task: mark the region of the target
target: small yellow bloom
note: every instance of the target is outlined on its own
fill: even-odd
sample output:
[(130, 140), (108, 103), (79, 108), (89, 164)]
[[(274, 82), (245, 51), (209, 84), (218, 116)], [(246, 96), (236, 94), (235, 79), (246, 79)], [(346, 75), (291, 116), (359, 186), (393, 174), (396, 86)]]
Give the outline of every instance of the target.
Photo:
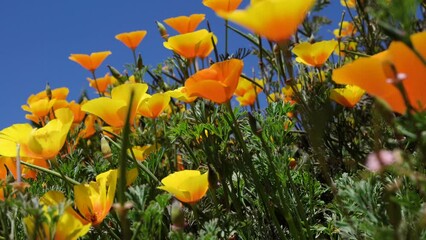
[(240, 76), (243, 69), (243, 61), (238, 59), (233, 59), (221, 62), (213, 64), (210, 68), (199, 71), (185, 81), (185, 87), (189, 96), (196, 96), (205, 98), (217, 103), (221, 104), (226, 102), (231, 99), (234, 92), (237, 87)]
[[(413, 108), (420, 111), (424, 111), (426, 104), (426, 94), (424, 94), (424, 79), (426, 79), (426, 67), (414, 52), (407, 47), (403, 42), (392, 42), (388, 50), (367, 58), (360, 58), (340, 68), (333, 71), (332, 79), (337, 83), (356, 85), (363, 89), (370, 94), (386, 101), (393, 111), (403, 114), (406, 112), (407, 108), (400, 92), (394, 84), (401, 84), (404, 86), (408, 99)], [(422, 32), (411, 35), (411, 40), (415, 49), (426, 59), (426, 32)]]
[(171, 18), (165, 19), (164, 22), (179, 33), (179, 34), (183, 34), (193, 32), (198, 26), (205, 18), (205, 14), (193, 14), (189, 16), (182, 16)]
[(346, 7), (346, 6), (350, 8), (355, 8), (356, 6), (356, 1), (358, 0), (340, 0), (342, 6)]
[[(136, 160), (140, 161), (144, 161), (150, 154), (156, 151), (156, 149), (155, 145), (147, 145), (143, 146), (136, 146), (132, 148), (132, 151), (136, 159)], [(130, 150), (129, 151), (130, 153)]]
[(172, 37), (168, 38), (168, 41), (163, 43), (164, 47), (171, 50), (185, 58), (190, 59), (197, 57), (204, 58), (208, 56), (214, 48), (212, 40), (216, 45), (217, 39), (213, 33), (209, 32), (205, 29), (200, 30), (184, 34), (177, 35)]
[(83, 54), (71, 54), (69, 58), (71, 60), (77, 63), (83, 67), (84, 68), (91, 72), (94, 72), (102, 63), (111, 53), (110, 51), (106, 51), (102, 52), (96, 52), (89, 54), (91, 55)]
[(161, 181), (164, 186), (157, 187), (172, 194), (179, 200), (186, 203), (195, 203), (199, 201), (206, 193), (208, 189), (209, 185), (208, 180), (208, 172), (201, 174), (200, 171), (194, 170), (182, 170), (169, 175), (161, 180)]
[(56, 101), (56, 99), (53, 99), (49, 100), (48, 98), (44, 98), (36, 101), (32, 101), (26, 105), (22, 105), (21, 108), (25, 111), (29, 112), (32, 114), (27, 114), (26, 117), (27, 119), (31, 120), (36, 123), (43, 122), (44, 122), (44, 118), (49, 114), (52, 109), (52, 108)]
[(125, 45), (132, 50), (135, 50), (138, 46), (142, 40), (143, 40), (147, 33), (147, 31), (134, 31), (132, 32), (127, 32), (116, 35), (115, 38), (120, 41)]
[(203, 0), (203, 5), (210, 8), (216, 12), (222, 12), (220, 11), (227, 12), (231, 12), (237, 9), (240, 4), (241, 4), (242, 0)]
[(308, 12), (315, 5), (315, 0), (303, 0), (305, 1), (297, 0), (265, 0), (261, 1), (257, 1), (248, 6), (245, 10), (236, 10), (232, 12), (221, 11), (217, 12), (218, 15), (250, 30), (257, 34), (275, 42), (279, 42), (290, 39), (291, 36), (296, 32), (297, 28), (304, 20)]
[(80, 216), (75, 212), (71, 206), (66, 206), (63, 213), (59, 213), (60, 206), (65, 204), (66, 200), (63, 193), (56, 191), (50, 191), (41, 196), (40, 202), (43, 206), (44, 217), (45, 221), (36, 229), (35, 222), (36, 220), (34, 216), (28, 216), (23, 219), (23, 221), (27, 229), (28, 236), (34, 236), (36, 235), (43, 239), (50, 239), (51, 231), (53, 231), (53, 239), (57, 240), (66, 239), (75, 240), (85, 235), (90, 230), (91, 224), (84, 224)]
[(327, 41), (323, 41), (312, 44), (307, 42), (304, 42), (296, 45), (291, 51), (297, 56), (296, 61), (303, 63), (309, 66), (317, 67), (321, 67), (327, 60), (333, 52), (336, 47), (338, 43), (336, 40), (331, 40)]
[(108, 214), (112, 206), (114, 199), (116, 187), (118, 172), (117, 170), (110, 170), (100, 174), (96, 178), (96, 182), (92, 182), (85, 184), (75, 185), (74, 188), (75, 204), (78, 210), (85, 220), (91, 223), (95, 226), (100, 224)]
[(165, 93), (157, 93), (144, 99), (141, 103), (139, 108), (138, 109), (138, 113), (145, 117), (154, 119), (158, 117), (167, 107), (170, 101), (170, 95), (169, 95)]
[(331, 90), (330, 95), (330, 99), (331, 99), (340, 104), (344, 106), (349, 108), (353, 108), (360, 100), (364, 94), (365, 92), (364, 90), (356, 86), (352, 85), (347, 85), (343, 88), (336, 88)]
[(134, 91), (134, 95), (133, 100), (130, 118), (131, 124), (134, 122), (137, 110), (139, 106), (143, 99), (145, 99), (148, 86), (142, 83), (131, 83), (127, 84), (123, 84), (114, 88), (111, 92), (111, 98), (105, 97), (100, 97), (89, 101), (82, 106), (82, 111), (87, 112), (99, 117), (112, 127), (118, 128), (122, 128), (125, 124), (126, 116), (128, 108), (130, 97), (132, 90)]
[(167, 91), (166, 93), (171, 97), (183, 102), (188, 103), (195, 101), (195, 100), (197, 97), (196, 96), (192, 97), (189, 96), (185, 87), (180, 87), (180, 88), (173, 90)]

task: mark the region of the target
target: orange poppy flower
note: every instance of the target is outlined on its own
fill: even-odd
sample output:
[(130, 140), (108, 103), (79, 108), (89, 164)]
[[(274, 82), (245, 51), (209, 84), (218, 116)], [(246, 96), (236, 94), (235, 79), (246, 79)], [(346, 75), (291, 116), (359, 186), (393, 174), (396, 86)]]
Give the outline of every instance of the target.
[(241, 4), (242, 0), (203, 0), (203, 5), (210, 8), (216, 12), (224, 11), (225, 12), (231, 12), (237, 9), (240, 4)]
[[(426, 94), (424, 94), (424, 81), (426, 78), (426, 67), (413, 51), (401, 42), (392, 42), (388, 50), (367, 58), (360, 58), (340, 68), (333, 71), (332, 79), (337, 83), (342, 84), (350, 84), (359, 86), (367, 92), (372, 95), (382, 99), (387, 102), (393, 111), (404, 114), (407, 109), (400, 92), (397, 88), (395, 84), (403, 84), (410, 103), (415, 110), (424, 110), (426, 103)], [(411, 40), (414, 47), (424, 59), (426, 56), (426, 31), (411, 35)]]
[[(342, 21), (344, 22), (340, 23), (339, 24), (339, 28), (334, 30), (333, 33), (334, 34), (336, 38), (340, 38), (349, 36), (353, 36), (356, 32), (356, 27), (353, 22)], [(341, 26), (341, 30), (340, 28)], [(339, 33), (340, 31), (340, 35)]]
[(185, 81), (185, 87), (189, 96), (196, 96), (205, 98), (217, 103), (221, 104), (226, 102), (231, 99), (234, 92), (237, 87), (240, 75), (243, 69), (243, 61), (238, 59), (233, 59), (221, 62), (213, 64), (210, 68), (199, 71)]
[(93, 88), (100, 93), (103, 94), (107, 91), (108, 88), (114, 81), (113, 77), (110, 76), (109, 73), (106, 73), (104, 77), (100, 78), (96, 78), (96, 80), (89, 78), (86, 79), (89, 81), (89, 86)]
[(71, 54), (69, 58), (71, 60), (79, 64), (84, 68), (90, 71), (90, 72), (94, 72), (111, 53), (110, 51), (104, 51), (102, 52), (96, 52), (89, 54), (91, 55), (83, 54)]
[(77, 103), (74, 101), (73, 101), (69, 103), (69, 109), (73, 112), (74, 118), (73, 123), (78, 123), (82, 122), (86, 114), (86, 113), (81, 110), (81, 105)]
[(129, 48), (134, 51), (138, 46), (142, 40), (143, 40), (147, 33), (147, 31), (135, 31), (131, 32), (127, 32), (116, 35), (115, 38), (120, 41)]
[(251, 4), (244, 10), (237, 10), (230, 12), (221, 11), (217, 12), (218, 15), (250, 30), (257, 34), (275, 42), (280, 42), (284, 40), (288, 40), (296, 31), (298, 26), (303, 22), (308, 12), (313, 6), (315, 4), (315, 0), (306, 0), (302, 1), (298, 0), (282, 0), (278, 1), (274, 0), (265, 0), (261, 1), (257, 1)]
[(208, 56), (214, 48), (212, 41), (212, 38), (216, 45), (217, 39), (213, 33), (209, 32), (205, 29), (197, 31), (179, 35), (168, 38), (168, 41), (163, 43), (164, 47), (168, 49), (172, 50), (176, 53), (188, 59), (192, 59), (196, 57), (204, 58)]
[(296, 61), (303, 63), (309, 66), (317, 67), (321, 67), (327, 60), (333, 52), (336, 47), (338, 43), (336, 40), (332, 40), (326, 41), (317, 42), (313, 44), (306, 42), (301, 43), (296, 45), (291, 51), (297, 56)]
[(193, 14), (189, 16), (182, 16), (171, 18), (165, 19), (164, 22), (172, 28), (181, 34), (190, 33), (188, 32), (193, 32), (198, 26), (205, 18), (205, 14)]
[(365, 92), (364, 90), (356, 86), (352, 85), (347, 85), (343, 88), (336, 88), (331, 90), (330, 95), (330, 99), (331, 99), (340, 104), (344, 106), (349, 108), (353, 108), (360, 100), (364, 94)]

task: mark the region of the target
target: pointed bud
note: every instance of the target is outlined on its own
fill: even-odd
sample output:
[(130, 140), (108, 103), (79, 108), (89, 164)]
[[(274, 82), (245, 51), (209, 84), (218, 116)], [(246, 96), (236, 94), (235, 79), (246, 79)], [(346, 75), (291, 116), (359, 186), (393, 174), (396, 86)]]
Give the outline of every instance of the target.
[(52, 93), (49, 83), (46, 83), (46, 89), (45, 87), (46, 94), (49, 100), (53, 99), (52, 98)]
[(157, 21), (156, 20), (157, 27), (159, 31), (162, 38), (166, 41), (168, 41), (169, 34), (168, 34), (166, 29), (164, 25), (161, 23)]
[(112, 152), (108, 142), (104, 136), (102, 136), (101, 141), (101, 151), (105, 159), (106, 158), (110, 158), (112, 156)]
[(112, 76), (117, 79), (120, 83), (125, 83), (122, 80), (123, 76), (118, 70), (113, 67), (109, 65), (106, 67), (108, 67)]
[(141, 54), (138, 55), (137, 64), (137, 68), (140, 70), (144, 69), (143, 68), (143, 60)]

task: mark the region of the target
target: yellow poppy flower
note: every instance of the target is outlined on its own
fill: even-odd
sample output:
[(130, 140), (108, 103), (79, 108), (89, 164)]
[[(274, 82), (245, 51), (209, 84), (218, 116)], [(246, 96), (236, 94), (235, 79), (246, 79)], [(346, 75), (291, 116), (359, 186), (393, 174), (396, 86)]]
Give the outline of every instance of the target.
[[(151, 153), (156, 151), (156, 149), (155, 145), (146, 145), (144, 146), (136, 146), (131, 149), (136, 159), (136, 160), (140, 161), (144, 161)], [(130, 152), (130, 148), (129, 150), (129, 154), (131, 154)]]
[(99, 117), (112, 127), (118, 128), (122, 128), (125, 124), (126, 116), (128, 108), (130, 97), (132, 90), (134, 91), (134, 94), (130, 118), (131, 123), (133, 124), (136, 115), (136, 111), (138, 108), (140, 103), (146, 96), (146, 92), (148, 88), (147, 84), (137, 83), (131, 83), (127, 84), (123, 84), (116, 87), (111, 91), (111, 98), (105, 97), (100, 97), (89, 101), (82, 106), (82, 111), (87, 112)]
[(183, 102), (188, 103), (192, 102), (197, 98), (196, 96), (192, 97), (189, 96), (185, 87), (180, 87), (180, 88), (173, 90), (167, 91), (166, 93), (171, 97)]
[[(337, 83), (356, 85), (363, 89), (368, 93), (382, 99), (387, 102), (393, 111), (403, 114), (406, 112), (407, 108), (400, 93), (395, 84), (403, 84), (410, 103), (415, 110), (424, 110), (426, 103), (426, 94), (424, 94), (424, 79), (426, 79), (426, 67), (418, 57), (407, 46), (400, 42), (392, 42), (388, 50), (367, 58), (360, 58), (340, 68), (333, 71), (332, 79)], [(426, 59), (426, 31), (411, 35), (411, 40), (414, 46), (422, 57)]]
[(305, 64), (309, 66), (317, 67), (321, 67), (327, 60), (333, 52), (336, 47), (338, 43), (336, 40), (325, 41), (317, 42), (313, 44), (306, 42), (301, 43), (296, 45), (291, 51), (297, 56), (296, 61)]
[(145, 99), (141, 102), (139, 109), (138, 107), (138, 113), (145, 117), (150, 118), (156, 118), (165, 110), (168, 105), (170, 101), (170, 97), (168, 94), (164, 93), (157, 93)]
[(241, 4), (242, 0), (203, 0), (202, 3), (207, 7), (211, 8), (213, 11), (218, 12), (224, 11), (225, 12), (231, 12), (237, 9), (240, 4)]
[(83, 67), (84, 68), (91, 72), (94, 72), (102, 63), (111, 53), (110, 51), (105, 51), (101, 52), (96, 52), (89, 54), (91, 55), (83, 54), (71, 54), (69, 58), (71, 60), (77, 63)]
[(25, 111), (32, 113), (27, 115), (26, 114), (26, 118), (33, 121), (33, 122), (38, 123), (41, 121), (44, 122), (44, 118), (48, 115), (56, 101), (56, 99), (53, 99), (49, 100), (48, 98), (44, 98), (36, 101), (32, 101), (26, 105), (22, 105), (21, 108)]
[(358, 42), (340, 42), (340, 46), (339, 44), (334, 51), (334, 54), (339, 55), (342, 57), (344, 57), (346, 54), (344, 50), (355, 51), (356, 51)]
[(243, 69), (243, 61), (238, 59), (233, 59), (213, 64), (210, 68), (199, 71), (185, 81), (185, 87), (189, 96), (196, 96), (205, 98), (217, 103), (221, 104), (226, 102), (230, 100), (236, 89), (239, 81), (240, 75)]
[(341, 5), (345, 7), (354, 8), (356, 7), (356, 1), (358, 0), (340, 0)]
[(250, 5), (244, 10), (237, 10), (230, 12), (221, 11), (217, 12), (218, 15), (250, 30), (257, 34), (275, 42), (279, 42), (290, 39), (291, 36), (296, 32), (297, 28), (304, 20), (308, 12), (313, 6), (315, 4), (315, 0), (306, 0), (302, 1), (298, 0), (264, 0), (262, 1), (258, 1)]
[(98, 225), (102, 222), (109, 212), (112, 206), (114, 199), (117, 181), (118, 171), (115, 169), (99, 174), (96, 178), (96, 182), (92, 182), (85, 184), (74, 185), (75, 204), (78, 210), (85, 220), (92, 223), (94, 226)]
[(55, 111), (56, 118), (48, 122), (43, 128), (33, 129), (30, 124), (15, 124), (0, 131), (0, 154), (4, 156), (16, 157), (16, 144), (20, 144), (20, 156), (25, 157), (41, 159), (53, 159), (59, 152), (63, 146), (73, 121), (73, 114), (71, 110), (66, 108), (62, 108)]
[(147, 33), (147, 31), (135, 31), (131, 32), (127, 32), (116, 35), (115, 38), (120, 41), (129, 48), (134, 51), (138, 46), (142, 40), (143, 40)]
[[(62, 100), (66, 100), (67, 96), (69, 92), (69, 89), (65, 87), (61, 87), (63, 88), (57, 88), (50, 91), (51, 95), (51, 99)], [(29, 97), (27, 101), (27, 104), (29, 104), (33, 102), (35, 102), (41, 99), (50, 99), (46, 90), (44, 90), (34, 95), (34, 94)]]
[(179, 34), (183, 34), (195, 31), (195, 30), (198, 26), (205, 18), (205, 14), (193, 14), (189, 16), (182, 16), (165, 19), (164, 22), (179, 33)]
[(343, 88), (336, 88), (331, 90), (330, 95), (330, 99), (331, 99), (340, 104), (344, 106), (349, 108), (353, 108), (360, 100), (364, 94), (365, 92), (364, 90), (356, 86), (352, 85), (347, 85)]
[(182, 34), (171, 37), (168, 38), (168, 41), (163, 43), (164, 47), (171, 50), (185, 58), (190, 59), (197, 57), (204, 58), (208, 56), (214, 48), (212, 41), (212, 38), (216, 45), (217, 39), (213, 33), (209, 32), (205, 29), (200, 30), (184, 34)]
[(161, 180), (161, 181), (164, 186), (157, 187), (172, 194), (179, 200), (186, 203), (195, 203), (199, 201), (205, 195), (207, 191), (209, 186), (208, 179), (208, 172), (201, 174), (200, 171), (194, 170), (182, 170), (169, 175)]
[(78, 214), (73, 210), (71, 206), (66, 206), (63, 213), (58, 212), (61, 205), (65, 204), (66, 200), (63, 193), (58, 191), (50, 191), (41, 196), (40, 202), (43, 206), (44, 217), (45, 221), (35, 230), (35, 224), (36, 220), (34, 216), (28, 216), (23, 219), (24, 224), (27, 228), (28, 236), (39, 236), (44, 238), (42, 239), (51, 239), (51, 231), (54, 231), (52, 240), (65, 239), (75, 240), (85, 235), (90, 230), (91, 224), (83, 224)]

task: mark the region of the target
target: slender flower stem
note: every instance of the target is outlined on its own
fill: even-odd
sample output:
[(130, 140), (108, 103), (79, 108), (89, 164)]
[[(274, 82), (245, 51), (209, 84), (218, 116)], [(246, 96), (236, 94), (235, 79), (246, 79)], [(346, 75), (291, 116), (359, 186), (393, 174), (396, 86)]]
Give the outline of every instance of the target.
[(21, 160), (20, 163), (21, 164), (28, 167), (44, 172), (55, 176), (63, 178), (67, 181), (75, 185), (78, 185), (81, 184), (77, 181), (73, 179), (66, 176), (62, 175), (59, 173), (55, 171), (42, 167), (25, 162)]
[(19, 184), (22, 181), (21, 176), (21, 165), (20, 161), (21, 163), (20, 154), (20, 145), (18, 142), (16, 145), (16, 152), (17, 150), (16, 157), (16, 166), (17, 178), (16, 180)]
[(259, 176), (253, 164), (251, 156), (244, 141), (238, 122), (233, 112), (230, 101), (225, 104), (232, 118), (233, 124), (230, 123), (230, 127), (233, 129), (236, 136), (243, 149), (243, 157), (251, 173), (256, 189), (257, 189), (264, 206), (269, 215), (272, 219), (272, 221), (281, 239), (286, 239), (283, 230), (280, 225), (276, 216), (268, 200), (267, 194), (266, 194), (262, 185), (259, 180)]
[(228, 59), (229, 54), (228, 53), (228, 21), (229, 20), (225, 19), (225, 60)]
[(95, 83), (96, 90), (98, 91), (99, 97), (103, 97), (103, 93), (101, 93), (98, 86), (97, 79), (95, 73), (95, 71), (91, 71), (93, 79)]

